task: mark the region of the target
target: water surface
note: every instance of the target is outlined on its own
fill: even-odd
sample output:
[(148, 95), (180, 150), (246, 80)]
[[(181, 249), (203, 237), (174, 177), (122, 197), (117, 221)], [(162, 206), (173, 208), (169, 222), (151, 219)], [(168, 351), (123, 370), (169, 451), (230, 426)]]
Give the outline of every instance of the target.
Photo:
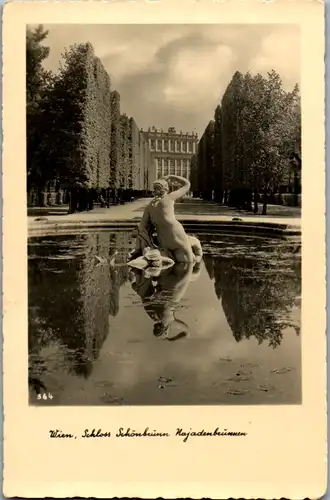
[[(72, 405), (118, 405), (297, 404), (301, 402), (301, 350), (300, 327), (301, 265), (300, 243), (279, 239), (270, 239), (225, 234), (199, 235), (205, 253), (202, 265), (190, 271), (179, 265), (157, 277), (146, 277), (123, 266), (132, 244), (129, 232), (100, 231), (76, 235), (35, 237), (29, 240), (29, 379), (31, 404)], [(38, 399), (38, 392), (53, 395), (48, 401)], [(171, 325), (166, 330), (164, 323)]]

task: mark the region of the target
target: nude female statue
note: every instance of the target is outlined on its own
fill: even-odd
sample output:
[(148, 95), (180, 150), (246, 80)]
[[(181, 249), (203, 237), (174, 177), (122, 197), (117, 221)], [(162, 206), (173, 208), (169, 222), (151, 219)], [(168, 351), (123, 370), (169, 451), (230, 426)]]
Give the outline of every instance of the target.
[[(146, 247), (157, 247), (178, 263), (189, 263), (200, 261), (202, 257), (202, 249), (199, 240), (192, 236), (187, 235), (182, 225), (175, 217), (174, 208), (175, 201), (183, 197), (190, 189), (190, 181), (180, 176), (170, 175), (154, 182), (154, 197), (145, 209), (142, 219), (138, 227), (135, 252), (131, 255), (131, 259), (141, 254)], [(168, 180), (174, 180), (180, 183), (181, 187), (169, 193), (169, 187)], [(157, 242), (155, 242), (154, 235), (155, 231), (157, 235)]]

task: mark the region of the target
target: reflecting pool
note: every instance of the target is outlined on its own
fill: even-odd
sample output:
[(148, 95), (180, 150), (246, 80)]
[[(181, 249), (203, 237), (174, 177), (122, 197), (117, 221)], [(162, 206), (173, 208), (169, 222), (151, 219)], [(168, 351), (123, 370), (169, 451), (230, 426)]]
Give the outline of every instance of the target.
[[(301, 285), (301, 252), (300, 241), (222, 234), (196, 234), (203, 246), (204, 258), (202, 264), (191, 269), (179, 264), (157, 276), (132, 272), (125, 264), (133, 243), (129, 232), (108, 230), (70, 235), (35, 237), (28, 241), (29, 325), (29, 384), (30, 404), (47, 405), (142, 405), (299, 404), (301, 400), (301, 344), (300, 329)], [(51, 395), (45, 401), (42, 394)]]

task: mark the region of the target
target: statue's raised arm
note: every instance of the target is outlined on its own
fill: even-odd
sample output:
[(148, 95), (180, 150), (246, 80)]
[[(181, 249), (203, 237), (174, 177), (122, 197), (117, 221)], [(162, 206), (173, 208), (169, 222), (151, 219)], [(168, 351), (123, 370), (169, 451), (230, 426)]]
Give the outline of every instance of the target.
[(189, 192), (190, 188), (190, 184), (191, 185), (189, 180), (183, 177), (175, 175), (169, 175), (164, 177), (164, 180), (169, 181), (167, 180), (173, 179), (171, 180), (177, 181), (182, 184), (181, 187), (171, 192), (168, 196), (173, 200), (177, 200), (182, 197)]

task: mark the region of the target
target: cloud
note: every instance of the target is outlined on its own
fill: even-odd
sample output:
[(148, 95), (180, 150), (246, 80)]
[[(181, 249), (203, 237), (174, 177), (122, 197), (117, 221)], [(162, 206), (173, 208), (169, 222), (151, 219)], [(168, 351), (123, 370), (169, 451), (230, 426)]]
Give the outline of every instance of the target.
[(185, 131), (196, 130), (200, 135), (209, 121), (213, 116), (214, 110), (235, 71), (267, 73), (270, 69), (274, 69), (280, 73), (286, 88), (292, 88), (299, 79), (300, 72), (299, 45), (300, 41), (299, 27), (291, 25), (203, 25), (199, 24), (185, 25), (45, 25), (49, 32), (48, 41), (51, 51), (46, 64), (49, 69), (56, 70), (64, 48), (74, 43), (90, 41), (111, 77), (113, 86), (121, 94), (121, 109), (136, 120), (139, 126), (145, 128), (153, 125), (164, 128), (174, 126)]
[(299, 37), (291, 26), (284, 27), (279, 31), (275, 31), (264, 39), (258, 54), (251, 64), (251, 71), (264, 73), (274, 68), (281, 76), (285, 87), (290, 89), (294, 84), (300, 80), (300, 50)]
[(169, 67), (168, 79), (169, 83), (164, 89), (165, 98), (169, 104), (180, 102), (182, 108), (196, 106), (196, 95), (199, 95), (198, 106), (207, 105), (210, 100), (216, 100), (219, 91), (222, 87), (220, 75), (228, 72), (232, 62), (233, 54), (229, 47), (220, 45), (210, 48), (206, 47), (196, 48), (195, 50), (187, 49), (180, 51), (173, 59)]

